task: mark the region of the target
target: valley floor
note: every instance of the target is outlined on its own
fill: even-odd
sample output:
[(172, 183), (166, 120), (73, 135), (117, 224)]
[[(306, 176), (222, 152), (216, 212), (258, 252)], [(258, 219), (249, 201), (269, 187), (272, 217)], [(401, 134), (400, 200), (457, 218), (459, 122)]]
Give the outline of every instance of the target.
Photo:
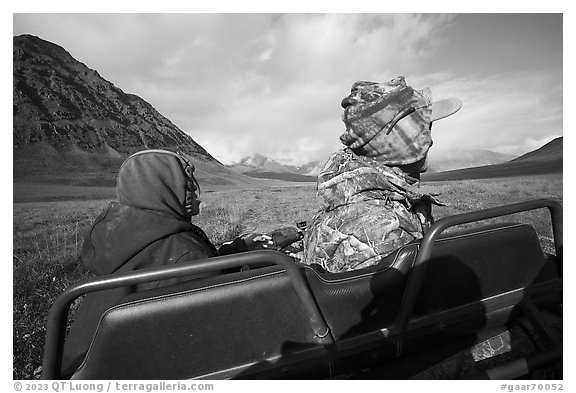
[[(112, 187), (89, 187), (31, 183), (15, 183), (13, 206), (13, 341), (13, 379), (33, 379), (39, 377), (47, 312), (56, 296), (74, 281), (90, 276), (81, 263), (80, 256), (83, 239), (93, 220), (116, 195)], [(270, 181), (259, 186), (242, 189), (208, 187), (202, 191), (202, 212), (193, 222), (204, 229), (214, 243), (218, 244), (242, 233), (268, 230), (309, 220), (321, 207), (321, 202), (316, 195), (316, 185), (312, 183), (295, 183)], [(436, 218), (532, 199), (547, 198), (563, 200), (563, 179), (561, 175), (549, 175), (515, 178), (425, 183), (421, 185), (423, 191), (440, 193), (439, 198), (447, 203), (448, 207), (435, 207), (433, 213)], [(515, 215), (504, 220), (526, 222), (534, 225), (546, 251), (554, 250), (548, 212), (539, 210)]]

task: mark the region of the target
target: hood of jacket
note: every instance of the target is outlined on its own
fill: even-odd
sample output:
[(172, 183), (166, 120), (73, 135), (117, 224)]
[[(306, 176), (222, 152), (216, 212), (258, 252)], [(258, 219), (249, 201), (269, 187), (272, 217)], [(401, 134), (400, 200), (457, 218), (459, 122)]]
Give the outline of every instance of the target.
[(117, 192), (118, 202), (112, 202), (104, 212), (95, 220), (85, 241), (82, 254), (85, 265), (93, 272), (100, 275), (113, 273), (140, 252), (152, 244), (179, 232), (195, 232), (211, 247), (210, 242), (203, 231), (190, 222), (190, 215), (185, 206), (195, 195), (196, 183), (192, 175), (194, 168), (183, 156), (167, 151), (149, 150), (131, 155), (121, 166), (117, 182)]

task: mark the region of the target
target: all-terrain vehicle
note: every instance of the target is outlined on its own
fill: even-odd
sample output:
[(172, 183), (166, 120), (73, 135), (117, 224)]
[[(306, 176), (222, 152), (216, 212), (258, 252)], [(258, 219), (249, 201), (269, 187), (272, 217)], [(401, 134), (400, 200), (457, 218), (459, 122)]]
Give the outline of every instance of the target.
[[(57, 298), (49, 314), (42, 376), (46, 379), (62, 379), (61, 362), (69, 308), (75, 299), (89, 292), (217, 270), (231, 273), (135, 293), (103, 313), (85, 360), (70, 378), (79, 379), (199, 379), (380, 378), (399, 379), (427, 377), (424, 371), (462, 353), (473, 365), (469, 372), (451, 375), (435, 374), (441, 378), (482, 378), (505, 379), (525, 376), (543, 367), (554, 371), (550, 378), (561, 378), (562, 346), (561, 330), (555, 328), (562, 323), (562, 206), (556, 201), (543, 199), (523, 202), (442, 218), (430, 228), (423, 239), (410, 243), (372, 267), (355, 271), (335, 274), (323, 271), (319, 266), (300, 264), (281, 252), (265, 250), (214, 258), (187, 265), (146, 270), (85, 280), (70, 287)], [(444, 231), (454, 226), (541, 208), (550, 210), (556, 254), (544, 252), (532, 225), (512, 222), (484, 224), (463, 230)], [(521, 332), (534, 343), (529, 352), (517, 342), (517, 332)]]

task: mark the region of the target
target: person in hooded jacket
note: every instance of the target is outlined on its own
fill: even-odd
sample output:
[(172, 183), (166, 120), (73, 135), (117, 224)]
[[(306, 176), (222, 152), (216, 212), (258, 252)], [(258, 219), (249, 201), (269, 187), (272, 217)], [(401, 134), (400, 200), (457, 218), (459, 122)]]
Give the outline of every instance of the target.
[[(117, 180), (117, 202), (112, 202), (95, 220), (84, 242), (82, 253), (83, 264), (92, 272), (99, 276), (170, 265), (251, 250), (259, 242), (271, 242), (267, 235), (251, 234), (237, 238), (223, 245), (217, 250), (203, 230), (189, 221), (200, 212), (199, 186), (193, 175), (195, 166), (183, 156), (169, 151), (159, 150), (147, 150), (133, 154), (121, 166)], [(100, 318), (104, 311), (134, 290), (133, 286), (97, 292), (86, 295), (77, 312), (66, 341), (63, 360), (64, 373), (73, 371), (84, 357)], [(137, 291), (220, 273), (216, 272), (178, 279), (172, 279), (138, 285)]]

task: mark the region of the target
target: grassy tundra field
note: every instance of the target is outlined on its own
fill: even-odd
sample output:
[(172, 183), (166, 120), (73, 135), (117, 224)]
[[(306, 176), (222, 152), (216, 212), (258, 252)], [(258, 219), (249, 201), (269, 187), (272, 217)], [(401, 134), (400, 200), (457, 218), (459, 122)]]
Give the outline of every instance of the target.
[[(66, 201), (66, 187), (56, 190), (48, 186), (48, 193), (43, 199), (41, 186), (19, 187), (28, 193), (26, 198), (14, 197), (13, 220), (13, 379), (36, 379), (40, 377), (47, 312), (55, 297), (73, 282), (90, 276), (81, 263), (80, 254), (84, 236), (92, 221), (107, 204), (114, 195), (113, 189), (87, 187), (82, 194), (82, 188), (75, 187)], [(278, 185), (244, 190), (227, 190), (205, 191), (202, 195), (202, 212), (193, 222), (205, 230), (213, 242), (217, 244), (245, 232), (264, 231), (310, 219), (321, 206), (314, 183), (300, 184), (278, 183)], [(562, 200), (562, 174), (528, 177), (427, 183), (422, 185), (422, 190), (441, 193), (440, 198), (450, 205), (447, 207), (434, 207), (435, 218), (532, 199), (551, 198)], [(504, 219), (531, 223), (535, 226), (546, 250), (553, 253), (551, 228), (547, 212), (539, 210), (534, 212), (518, 214)]]

